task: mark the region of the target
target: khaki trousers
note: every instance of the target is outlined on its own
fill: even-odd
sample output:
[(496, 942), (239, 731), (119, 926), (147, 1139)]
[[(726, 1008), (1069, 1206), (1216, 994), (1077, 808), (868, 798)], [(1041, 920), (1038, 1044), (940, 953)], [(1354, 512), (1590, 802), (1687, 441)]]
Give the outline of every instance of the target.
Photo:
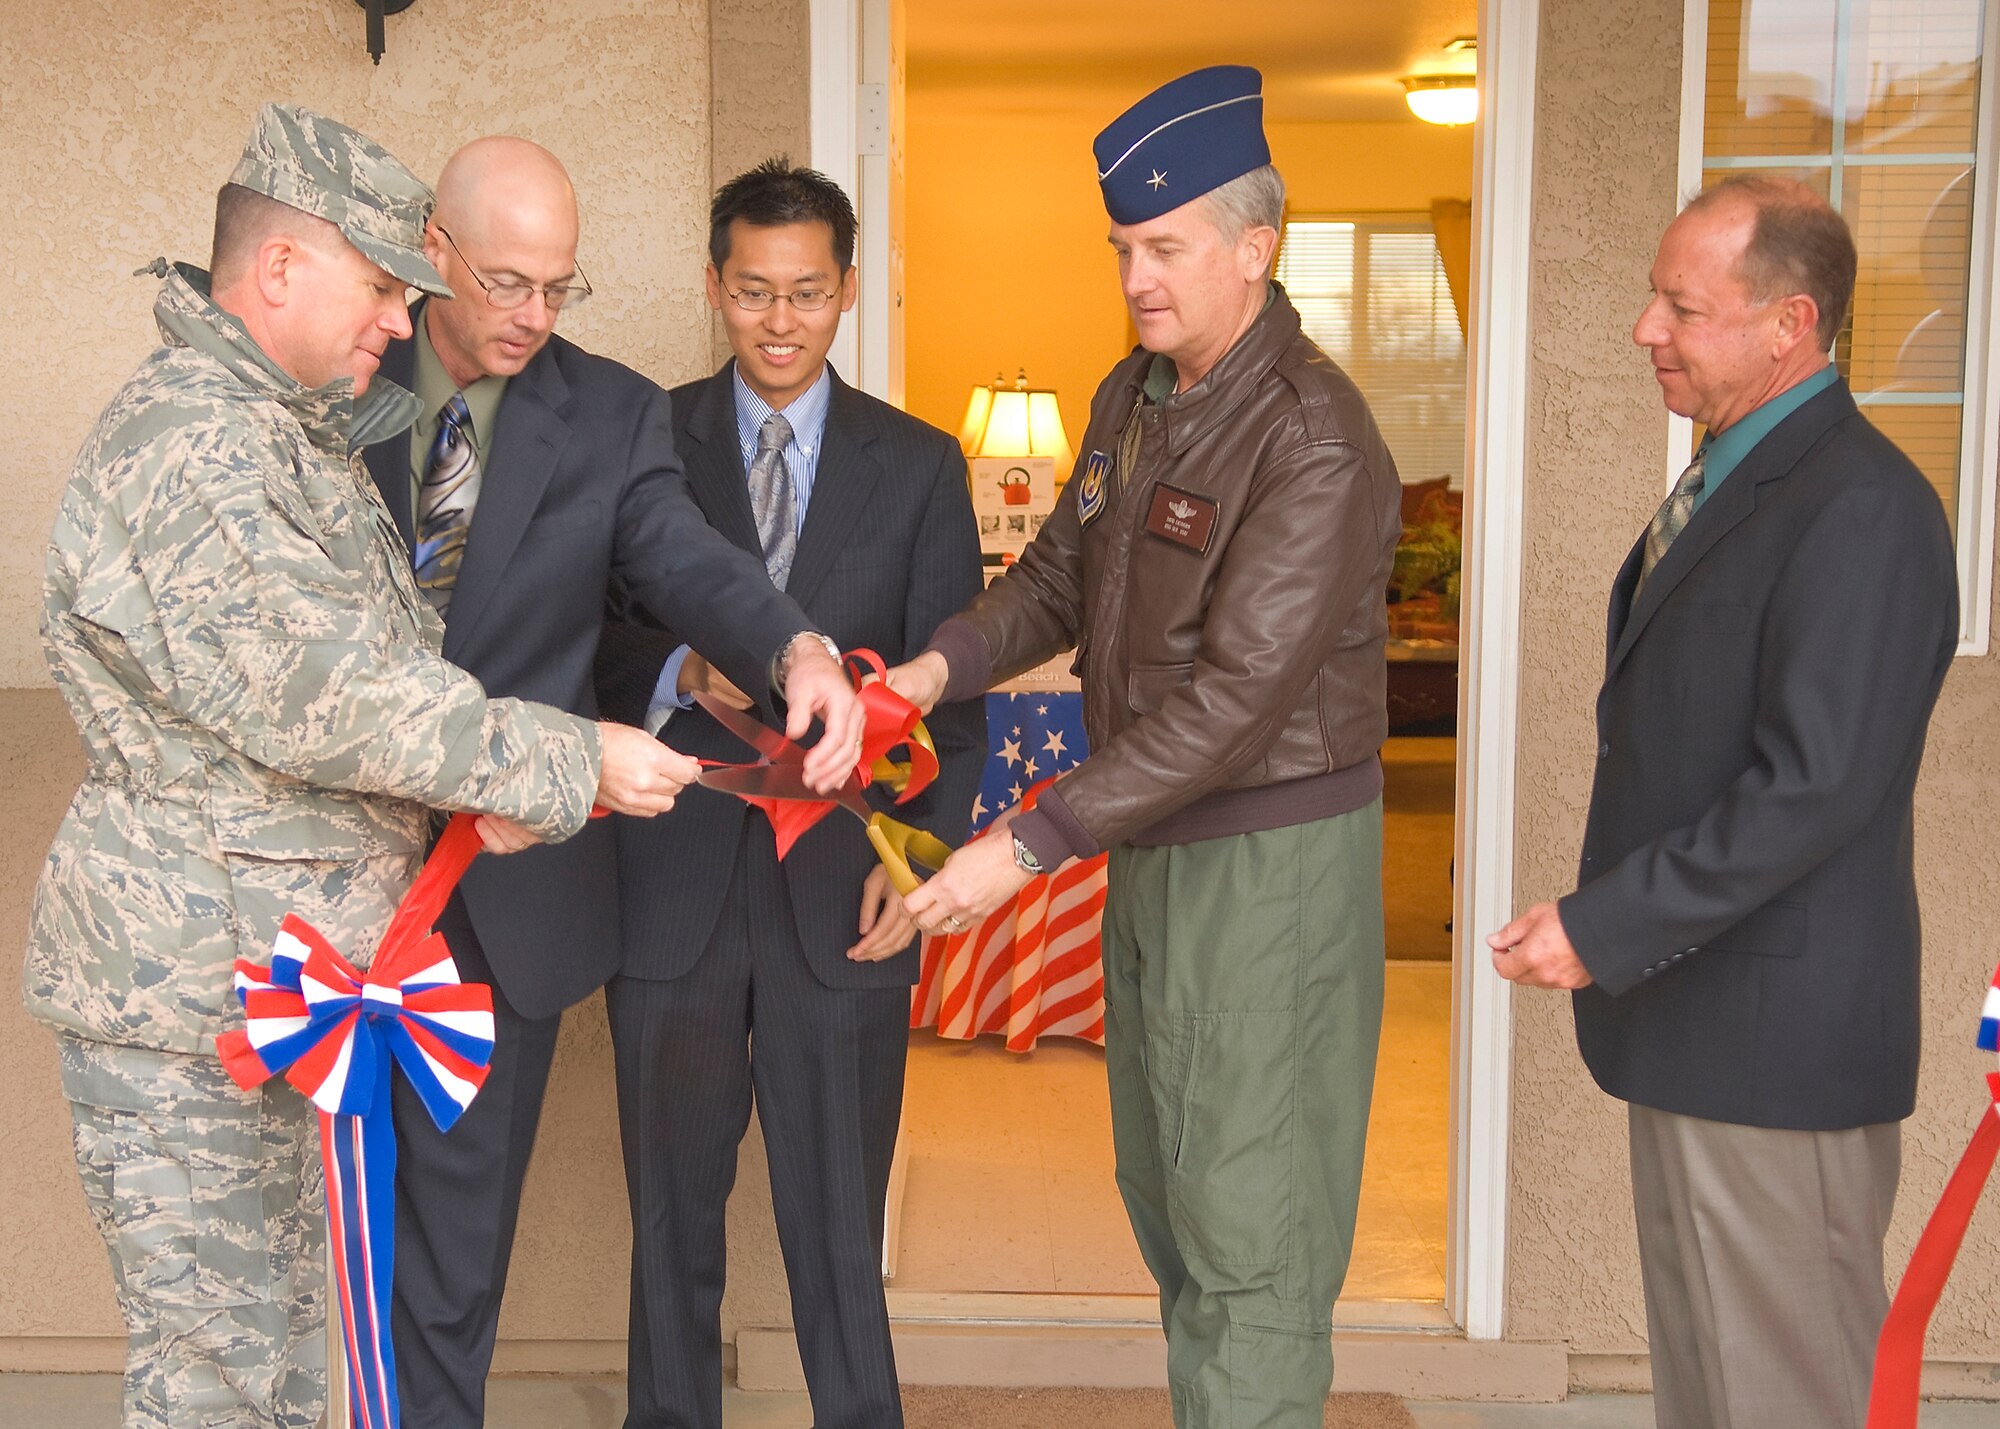
[(1331, 1313), (1351, 1252), (1383, 997), (1383, 939), (1380, 801), (1350, 814), (1299, 826), (1170, 847), (1113, 849), (1103, 936), (1107, 1060), (1118, 1182), (1142, 1253), (1159, 1286), (1175, 1422), (1182, 1429), (1319, 1429), (1332, 1376)]
[(1882, 1251), (1900, 1171), (1900, 1124), (1892, 1123), (1828, 1132), (1777, 1130), (1703, 1120), (1635, 1105), (1630, 1107), (1631, 1157), (1658, 1429), (1861, 1429), (1866, 1419), (1874, 1353), (1887, 1308)]

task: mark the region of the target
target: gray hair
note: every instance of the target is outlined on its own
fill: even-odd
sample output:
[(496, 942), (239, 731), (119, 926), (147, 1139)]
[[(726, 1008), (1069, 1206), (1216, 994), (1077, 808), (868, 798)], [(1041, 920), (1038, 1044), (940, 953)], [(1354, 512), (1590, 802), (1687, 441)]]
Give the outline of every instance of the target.
[(1235, 240), (1253, 226), (1281, 230), (1285, 203), (1285, 183), (1277, 169), (1266, 163), (1202, 195), (1215, 226), (1225, 239)]

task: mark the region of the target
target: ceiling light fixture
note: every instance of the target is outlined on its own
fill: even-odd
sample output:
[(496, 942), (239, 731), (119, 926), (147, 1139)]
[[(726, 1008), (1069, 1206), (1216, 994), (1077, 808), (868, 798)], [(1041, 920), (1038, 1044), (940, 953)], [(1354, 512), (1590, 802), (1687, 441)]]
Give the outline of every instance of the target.
[(1474, 122), (1478, 114), (1478, 93), (1473, 75), (1426, 75), (1404, 78), (1406, 104), (1418, 119), (1435, 125), (1460, 126)]
[(1461, 126), (1474, 122), (1478, 116), (1478, 97), (1476, 83), (1476, 36), (1459, 36), (1442, 46), (1442, 60), (1418, 61), (1418, 72), (1403, 79), (1406, 102), (1412, 113), (1423, 122), (1444, 126)]

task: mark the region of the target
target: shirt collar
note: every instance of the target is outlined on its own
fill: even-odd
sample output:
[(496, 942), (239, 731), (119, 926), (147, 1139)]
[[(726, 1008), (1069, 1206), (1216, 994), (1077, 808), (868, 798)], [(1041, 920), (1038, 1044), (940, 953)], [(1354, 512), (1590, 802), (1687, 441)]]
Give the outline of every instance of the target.
[[(815, 457), (822, 440), (830, 402), (831, 386), (830, 367), (823, 363), (819, 376), (809, 388), (785, 408), (783, 413), (792, 429), (792, 444), (809, 457)], [(754, 451), (760, 429), (774, 409), (746, 383), (739, 365), (732, 365), (736, 420), (740, 446), (747, 453)]]
[(460, 390), (446, 371), (428, 335), (427, 316), (421, 309), (415, 314), (414, 355), (412, 385), (422, 406), (418, 429), (419, 438), (427, 442), (436, 429), (439, 412), (455, 392), (461, 392), (466, 401), (476, 451), (484, 458), (509, 378), (497, 375), (486, 375)]
[(1830, 361), (1822, 369), (1768, 400), (1722, 432), (1704, 437), (1704, 491), (1711, 491), (1738, 466), (1772, 430), (1809, 400), (1839, 381), (1838, 368)]

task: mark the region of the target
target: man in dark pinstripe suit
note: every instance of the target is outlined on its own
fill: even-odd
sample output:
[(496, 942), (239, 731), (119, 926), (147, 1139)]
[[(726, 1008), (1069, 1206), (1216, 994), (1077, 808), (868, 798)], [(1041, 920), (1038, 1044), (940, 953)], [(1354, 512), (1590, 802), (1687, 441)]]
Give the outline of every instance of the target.
[[(884, 1209), (903, 1086), (910, 988), (919, 971), (914, 927), (880, 869), (858, 822), (836, 811), (778, 860), (770, 822), (736, 799), (691, 785), (668, 828), (619, 827), (624, 964), (607, 989), (634, 1236), (627, 1429), (721, 1429), (719, 1308), (724, 1282), (724, 1210), (754, 1096), (763, 1129), (797, 1332), (818, 1429), (894, 1429), (902, 1420), (880, 1272)], [(963, 457), (951, 437), (843, 384), (825, 360), (840, 319), (855, 301), (853, 207), (826, 177), (775, 159), (724, 185), (712, 205), (707, 298), (722, 315), (735, 358), (718, 373), (674, 391), (675, 437), (695, 500), (722, 534), (764, 557), (773, 577), (842, 648), (872, 647), (892, 665), (921, 651), (935, 626), (980, 590), (980, 558)], [(747, 703), (673, 632), (635, 624), (607, 626), (597, 673), (606, 711), (653, 727), (673, 747), (701, 757), (739, 761), (749, 751), (689, 701), (696, 689)], [(963, 837), (985, 750), (983, 707), (977, 700), (938, 709), (929, 720), (943, 766), (936, 784), (898, 814), (955, 843)]]

